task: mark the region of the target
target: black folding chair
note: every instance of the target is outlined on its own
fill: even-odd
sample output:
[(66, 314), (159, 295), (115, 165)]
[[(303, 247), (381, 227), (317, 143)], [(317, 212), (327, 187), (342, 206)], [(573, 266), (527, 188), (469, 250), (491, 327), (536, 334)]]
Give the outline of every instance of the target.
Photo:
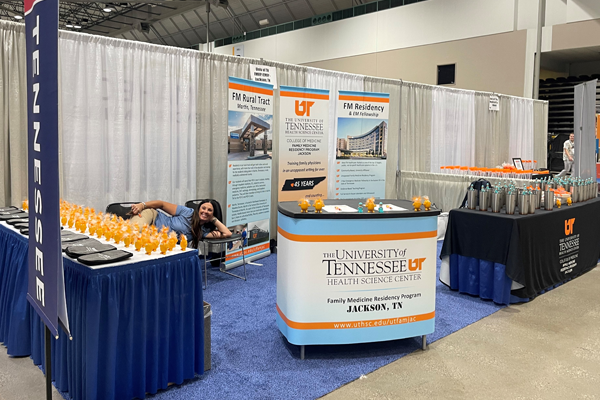
[(140, 202), (121, 202), (109, 204), (106, 208), (106, 213), (114, 214), (121, 217), (125, 220), (129, 219), (133, 216), (130, 213), (132, 205)]
[[(245, 255), (244, 246), (244, 242), (241, 234), (234, 234), (228, 238), (209, 238), (199, 239), (198, 246), (202, 245), (204, 260), (204, 270), (205, 284), (204, 289), (206, 289), (208, 285), (207, 272), (207, 262), (219, 267), (219, 271), (245, 281), (247, 280)], [(226, 258), (226, 249), (228, 244), (238, 241), (241, 243), (242, 263), (244, 271), (244, 276), (237, 275), (225, 270), (223, 262)], [(198, 212), (198, 208), (200, 204), (205, 199), (198, 199), (186, 201), (185, 206), (194, 209), (194, 212)], [(218, 220), (224, 223), (222, 216), (222, 212), (221, 207), (218, 201), (212, 200), (215, 204), (213, 214)], [(211, 245), (219, 247), (219, 251), (209, 253), (208, 249), (209, 249)], [(210, 254), (210, 258), (206, 258), (208, 254)], [(217, 266), (212, 262), (218, 262)]]

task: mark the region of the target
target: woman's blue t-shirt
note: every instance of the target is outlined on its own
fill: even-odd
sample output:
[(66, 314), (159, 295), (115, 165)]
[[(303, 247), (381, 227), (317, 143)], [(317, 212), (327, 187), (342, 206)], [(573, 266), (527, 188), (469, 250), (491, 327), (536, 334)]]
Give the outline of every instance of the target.
[(194, 210), (184, 206), (178, 205), (176, 211), (175, 215), (171, 216), (165, 214), (159, 211), (154, 224), (159, 230), (164, 226), (170, 229), (170, 231), (174, 231), (177, 235), (184, 234), (189, 242), (192, 240), (191, 223)]

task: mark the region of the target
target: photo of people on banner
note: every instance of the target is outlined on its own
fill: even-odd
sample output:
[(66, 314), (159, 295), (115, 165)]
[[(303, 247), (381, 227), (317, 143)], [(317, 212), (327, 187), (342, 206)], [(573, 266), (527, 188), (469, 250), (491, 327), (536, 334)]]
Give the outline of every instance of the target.
[(378, 93), (343, 91), (339, 91), (337, 106), (337, 136), (336, 145), (335, 198), (385, 198), (385, 179), (387, 152), (389, 106), (389, 93)]
[(229, 90), (227, 139), (228, 143), (227, 201), (226, 224), (232, 233), (241, 235), (243, 239), (229, 244), (226, 265), (233, 267), (242, 261), (241, 247), (244, 246), (244, 254), (247, 261), (270, 254), (269, 244), (270, 238), (269, 231), (273, 121), (273, 85), (233, 77), (229, 77)]

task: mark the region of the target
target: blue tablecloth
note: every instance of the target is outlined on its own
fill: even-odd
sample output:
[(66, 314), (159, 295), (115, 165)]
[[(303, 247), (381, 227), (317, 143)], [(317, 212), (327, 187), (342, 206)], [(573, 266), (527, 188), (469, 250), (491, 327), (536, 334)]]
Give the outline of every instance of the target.
[[(173, 383), (179, 384), (204, 372), (204, 323), (201, 266), (196, 252), (188, 252), (164, 258), (120, 266), (92, 269), (66, 257), (64, 261), (65, 287), (72, 341), (62, 331), (58, 340), (53, 340), (53, 377), (59, 390), (66, 392), (74, 399), (123, 399), (142, 398)], [(28, 239), (0, 224), (0, 340), (7, 347), (9, 356), (31, 356), (35, 364), (44, 364), (44, 325), (26, 299), (27, 285), (27, 259)]]

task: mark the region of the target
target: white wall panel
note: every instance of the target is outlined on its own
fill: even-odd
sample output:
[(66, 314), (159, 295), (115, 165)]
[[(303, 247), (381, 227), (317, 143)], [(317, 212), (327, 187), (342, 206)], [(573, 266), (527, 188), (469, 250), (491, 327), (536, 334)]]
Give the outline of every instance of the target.
[[(479, 0), (430, 0), (331, 23), (245, 42), (245, 57), (261, 58), (290, 63), (305, 63), (423, 45), (512, 31), (514, 26), (514, 0), (483, 1)], [(225, 46), (215, 49), (218, 53), (231, 54), (231, 46)]]
[(379, 32), (377, 50), (383, 51), (463, 39), (512, 31), (514, 24), (514, 0), (479, 1), (467, 0), (431, 0), (372, 14), (378, 16), (376, 28)]
[[(549, 26), (554, 25), (563, 24), (567, 23), (567, 0), (546, 0), (546, 15), (545, 26)], [(540, 0), (525, 0), (526, 1), (532, 1), (536, 3)], [(523, 2), (524, 0), (518, 0)]]
[[(517, 30), (530, 29), (537, 27), (538, 9), (539, 0), (515, 0), (518, 4), (517, 10), (518, 12), (517, 20), (518, 19), (517, 26)], [(552, 1), (554, 0), (547, 0), (547, 4)], [(547, 9), (548, 11), (548, 4)]]
[(600, 18), (600, 0), (568, 0), (567, 7), (567, 22), (574, 22)]

